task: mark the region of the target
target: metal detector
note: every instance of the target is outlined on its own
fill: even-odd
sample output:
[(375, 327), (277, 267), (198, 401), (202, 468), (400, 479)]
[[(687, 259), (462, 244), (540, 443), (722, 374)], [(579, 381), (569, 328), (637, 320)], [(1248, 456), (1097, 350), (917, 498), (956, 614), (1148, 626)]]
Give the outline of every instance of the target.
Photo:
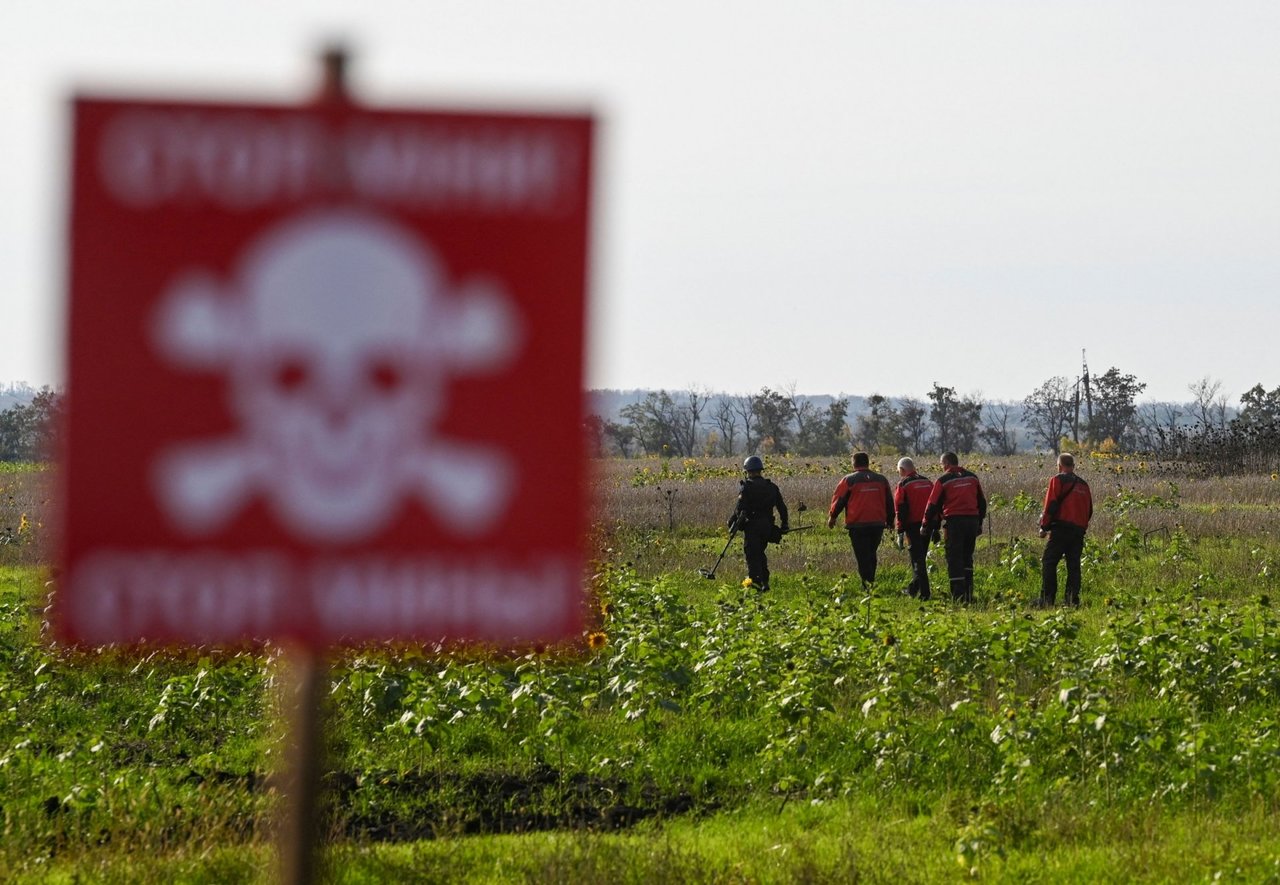
[[(738, 530), (736, 525), (731, 532), (724, 548), (712, 568), (709, 569), (703, 568), (698, 569), (698, 573), (703, 577), (709, 579), (714, 579), (716, 570), (722, 561)], [(791, 528), (782, 533), (784, 535), (796, 532), (800, 532), (813, 528), (813, 525), (808, 525)]]
[(709, 579), (714, 579), (716, 570), (722, 561), (729, 547), (737, 533), (736, 524), (731, 532), (724, 548), (712, 568), (709, 569), (703, 568), (698, 569), (698, 573), (704, 578)]

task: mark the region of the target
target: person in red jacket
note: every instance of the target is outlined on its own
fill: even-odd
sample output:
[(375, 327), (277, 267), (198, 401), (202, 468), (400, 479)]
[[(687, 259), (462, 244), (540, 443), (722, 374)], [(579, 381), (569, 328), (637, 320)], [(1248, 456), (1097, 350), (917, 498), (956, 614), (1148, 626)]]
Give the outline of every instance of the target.
[(945, 452), (939, 461), (945, 472), (933, 483), (921, 526), (921, 533), (927, 537), (938, 530), (945, 520), (944, 542), (952, 600), (968, 603), (973, 600), (973, 557), (977, 538), (981, 533), (981, 525), (987, 511), (987, 503), (978, 476), (960, 466), (956, 452)]
[(871, 470), (868, 453), (858, 452), (853, 455), (854, 472), (842, 477), (835, 490), (829, 510), (827, 526), (833, 528), (841, 511), (845, 513), (845, 527), (849, 534), (860, 577), (865, 589), (874, 582), (877, 569), (877, 551), (884, 532), (894, 521), (894, 499), (888, 480), (883, 475)]
[(1057, 461), (1059, 473), (1050, 479), (1039, 524), (1041, 538), (1048, 537), (1042, 560), (1042, 581), (1041, 594), (1037, 603), (1038, 607), (1050, 607), (1055, 604), (1057, 592), (1057, 568), (1060, 560), (1066, 559), (1066, 604), (1079, 607), (1081, 583), (1081, 559), (1085, 536), (1093, 511), (1091, 491), (1086, 481), (1074, 473), (1074, 457), (1068, 453), (1061, 453)]
[(918, 473), (911, 457), (902, 457), (897, 463), (899, 477), (894, 496), (896, 517), (895, 524), (896, 530), (905, 540), (908, 549), (912, 570), (912, 580), (905, 592), (911, 597), (927, 600), (932, 596), (926, 561), (928, 536), (921, 533), (921, 523), (933, 485), (929, 478)]

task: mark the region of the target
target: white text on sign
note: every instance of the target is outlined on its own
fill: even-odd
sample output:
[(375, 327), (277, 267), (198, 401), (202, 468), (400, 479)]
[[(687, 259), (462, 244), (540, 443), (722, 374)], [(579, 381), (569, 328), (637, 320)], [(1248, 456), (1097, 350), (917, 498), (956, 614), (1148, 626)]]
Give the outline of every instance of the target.
[(501, 129), (463, 122), (354, 121), (331, 131), (314, 118), (265, 116), (247, 112), (235, 115), (156, 110), (134, 110), (113, 121), (103, 140), (98, 166), (105, 186), (124, 205), (148, 210), (167, 205), (210, 206), (239, 211), (339, 194), (420, 209), (481, 214), (558, 214), (575, 201), (581, 156), (573, 144), (536, 125)]
[[(302, 566), (274, 552), (229, 553), (204, 550), (182, 553), (158, 551), (96, 552), (71, 574), (72, 590), (86, 602), (74, 613), (76, 633), (92, 644), (123, 635), (193, 636), (204, 642), (264, 636), (272, 626), (293, 620), (303, 627), (316, 620), (325, 631), (359, 641), (395, 634), (435, 635), (443, 639), (462, 634), (491, 632), (496, 640), (532, 638), (564, 618), (566, 606), (578, 595), (581, 577), (567, 557), (543, 556), (532, 562), (503, 564), (487, 558), (367, 556), (349, 560), (321, 559)], [(310, 600), (309, 610), (298, 610), (299, 600)]]

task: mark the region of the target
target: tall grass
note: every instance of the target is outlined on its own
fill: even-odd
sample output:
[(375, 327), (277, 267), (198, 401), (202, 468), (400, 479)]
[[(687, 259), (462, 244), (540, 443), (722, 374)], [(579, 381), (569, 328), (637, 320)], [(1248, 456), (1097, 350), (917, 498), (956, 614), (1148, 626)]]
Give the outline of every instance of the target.
[(44, 465), (21, 462), (0, 462), (0, 564), (35, 564), (47, 560), (51, 550), (51, 527), (56, 518), (53, 499), (55, 478), (53, 470)]
[[(1049, 466), (1032, 458), (975, 464), (993, 501), (992, 526), (980, 543), (976, 605), (910, 601), (895, 591), (908, 580), (905, 556), (885, 544), (876, 589), (862, 591), (844, 532), (813, 529), (770, 549), (776, 585), (766, 596), (741, 586), (741, 547), (734, 543), (715, 581), (696, 574), (722, 551), (738, 473), (736, 463), (607, 462), (600, 465), (594, 581), (596, 646), (496, 658), (479, 653), (445, 656), (436, 649), (359, 649), (335, 659), (329, 689), (330, 768), (324, 817), (333, 875), (340, 881), (743, 881), (798, 880), (936, 881), (953, 876), (1175, 881), (1223, 877), (1257, 881), (1278, 875), (1280, 628), (1276, 612), (1276, 482), (1266, 475), (1213, 484), (1124, 462), (1090, 465), (1099, 515), (1087, 545), (1082, 609), (1032, 613), (1041, 543), (1031, 535)], [(260, 881), (269, 877), (283, 733), (275, 705), (275, 653), (69, 653), (42, 640), (45, 569), (12, 560), (0, 570), (0, 795), (4, 795), (0, 879), (39, 881)], [(843, 463), (779, 462), (768, 465), (793, 506), (792, 524), (819, 523)], [(40, 473), (25, 472), (15, 497), (42, 524)], [(938, 549), (930, 551), (936, 588), (944, 583)]]

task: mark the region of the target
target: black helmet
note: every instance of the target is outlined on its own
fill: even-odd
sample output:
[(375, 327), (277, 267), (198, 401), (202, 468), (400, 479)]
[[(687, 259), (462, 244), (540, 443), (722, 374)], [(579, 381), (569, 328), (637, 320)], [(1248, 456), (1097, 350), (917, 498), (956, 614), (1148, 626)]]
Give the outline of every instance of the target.
[(762, 460), (759, 456), (753, 455), (745, 459), (743, 466), (744, 471), (763, 471), (764, 466)]

